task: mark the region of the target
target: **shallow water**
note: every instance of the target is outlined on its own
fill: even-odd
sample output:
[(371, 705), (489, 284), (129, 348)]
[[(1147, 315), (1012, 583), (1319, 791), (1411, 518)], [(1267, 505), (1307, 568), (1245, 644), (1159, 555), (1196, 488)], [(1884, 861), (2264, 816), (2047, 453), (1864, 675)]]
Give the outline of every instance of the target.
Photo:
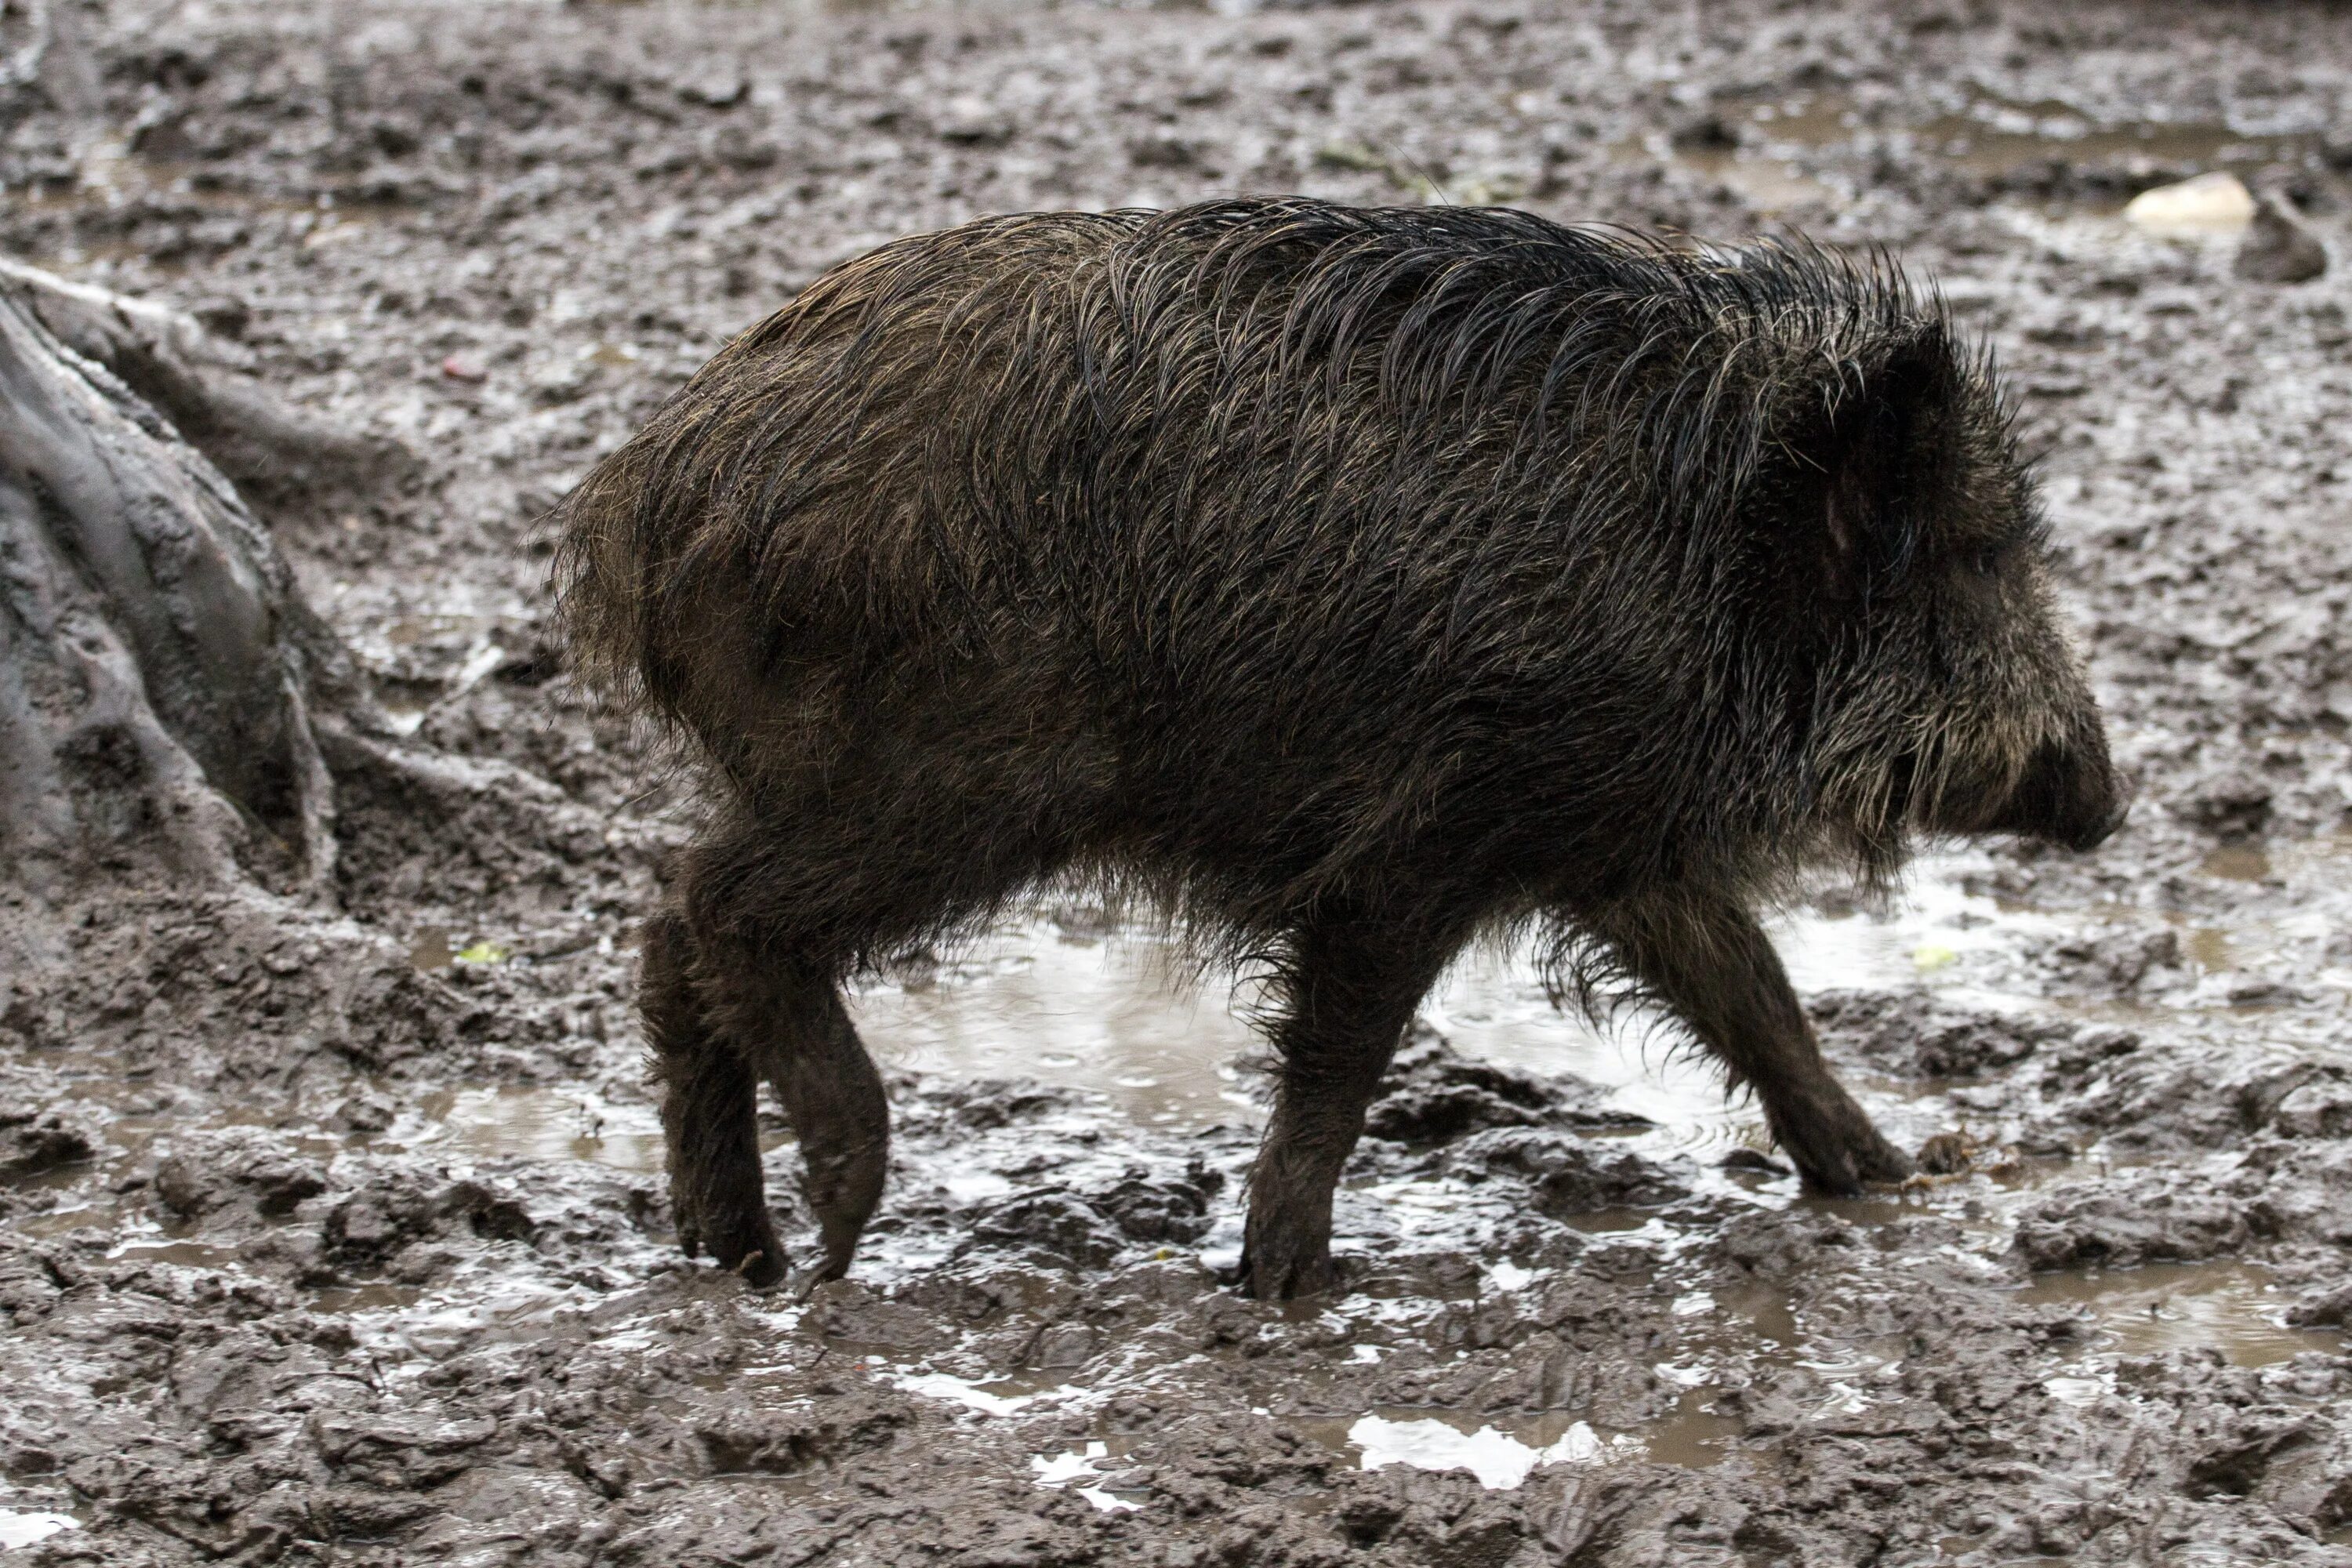
[[(1264, 1050), (1222, 975), (1201, 982), (1172, 972), (1164, 945), (1150, 936), (1117, 932), (1073, 936), (1047, 921), (1011, 926), (915, 987), (893, 983), (866, 989), (854, 1001), (862, 1031), (881, 1059), (910, 1069), (983, 1076), (1024, 1075), (1106, 1093), (1141, 1121), (1201, 1126), (1260, 1114), (1229, 1062)], [(2304, 844), (2223, 847), (2206, 858), (2199, 875), (2230, 886), (2255, 884), (2274, 896), (2214, 924), (2168, 910), (2116, 905), (2047, 911), (1968, 890), (1967, 881), (1990, 864), (1979, 852), (1956, 851), (1922, 857), (1885, 908), (1855, 907), (1832, 899), (1767, 921), (1784, 966), (1800, 991), (1924, 988), (1955, 1003), (2007, 1010), (2047, 1005), (2042, 985), (2019, 983), (2016, 959), (2071, 940), (2175, 932), (2184, 957), (2181, 989), (2163, 994), (2160, 1005), (2201, 1008), (2239, 1005), (2203, 982), (2290, 965), (2298, 984), (2343, 986), (2352, 973), (2325, 959), (2326, 939), (2352, 910), (2342, 907), (2352, 842), (2335, 835)], [(1464, 1052), (1532, 1071), (1572, 1074), (1608, 1090), (1611, 1104), (1649, 1118), (1698, 1145), (1739, 1142), (1759, 1125), (1748, 1108), (1725, 1105), (1714, 1069), (1670, 1048), (1673, 1037), (1636, 1013), (1602, 1030), (1553, 1006), (1529, 952), (1480, 947), (1464, 954), (1423, 1005), (1423, 1016)]]
[(657, 1173), (665, 1169), (665, 1148), (657, 1117), (649, 1105), (617, 1105), (583, 1091), (530, 1086), (442, 1089), (425, 1096), (418, 1104), (416, 1121), (396, 1125), (386, 1136), (392, 1142), (420, 1149), (446, 1146), (477, 1156), (578, 1160), (633, 1172)]
[[(959, 1078), (1027, 1078), (1102, 1095), (1136, 1123), (1180, 1131), (1263, 1121), (1244, 1065), (1266, 1052), (1247, 1015), (1255, 994), (1228, 974), (1193, 974), (1164, 938), (1144, 930), (1072, 925), (1042, 916), (1010, 923), (929, 971), (864, 984), (850, 997), (860, 1032), (884, 1068)], [(2049, 913), (1967, 890), (1966, 880), (1986, 862), (1969, 851), (1922, 858), (1896, 898), (1878, 908), (1828, 900), (1767, 921), (1785, 967), (1800, 991), (1924, 988), (1955, 1003), (2008, 1010), (2050, 1006), (2016, 972), (2017, 955), (2073, 939), (2175, 931), (2184, 960), (2177, 988), (2133, 1006), (2235, 1007), (2252, 972), (2292, 963), (2298, 983), (2340, 983), (2352, 977), (2306, 962), (2330, 929), (2319, 905), (2340, 879), (2352, 847), (2332, 837), (2304, 846), (2214, 853), (2200, 870), (2219, 882), (2263, 882), (2289, 895), (2275, 910), (2249, 910), (2224, 926), (2198, 924), (2175, 912), (2116, 907)], [(1747, 1098), (1727, 1099), (1719, 1072), (1655, 1017), (1634, 1011), (1602, 1028), (1553, 1005), (1529, 950), (1477, 947), (1464, 954), (1426, 999), (1421, 1016), (1462, 1052), (1538, 1074), (1570, 1074), (1601, 1089), (1608, 1104), (1656, 1124), (1640, 1142), (1652, 1152), (1711, 1156), (1736, 1146), (1769, 1147), (1760, 1114)], [(659, 1125), (649, 1104), (618, 1104), (565, 1087), (446, 1089), (422, 1100), (417, 1116), (385, 1135), (401, 1145), (442, 1144), (477, 1156), (575, 1159), (649, 1174), (663, 1168)], [(1894, 1100), (1928, 1106), (1937, 1086), (1872, 1079), (1856, 1084), (1884, 1113)], [(456, 961), (456, 935), (438, 926), (419, 933), (415, 957), (422, 967)], [(2066, 1004), (2068, 1011), (2095, 1017), (2121, 1003)]]
[[(1262, 1118), (1262, 1107), (1244, 1091), (1233, 1060), (1265, 1051), (1227, 975), (1198, 980), (1181, 972), (1163, 940), (1139, 932), (1074, 933), (1043, 918), (1004, 927), (952, 963), (914, 980), (864, 986), (852, 1000), (861, 1035), (886, 1065), (920, 1072), (981, 1077), (1024, 1076), (1102, 1093), (1143, 1123), (1190, 1128)], [(1465, 953), (1423, 1004), (1423, 1016), (1463, 1052), (1535, 1072), (1574, 1075), (1606, 1089), (1610, 1105), (1646, 1117), (1695, 1148), (1758, 1142), (1761, 1119), (1747, 1104), (1726, 1104), (1719, 1075), (1638, 1017), (1602, 1030), (1552, 1005), (1529, 951), (1480, 947)], [(1965, 893), (1954, 879), (1967, 857), (1926, 861), (1906, 895), (1885, 912), (1804, 913), (1774, 922), (1775, 939), (1792, 978), (1805, 991), (1841, 986), (1895, 987), (1933, 980), (1959, 956), (1994, 949), (2028, 916), (2003, 915), (1992, 900)]]
[(79, 1528), (79, 1521), (68, 1514), (47, 1510), (26, 1510), (0, 1508), (0, 1552), (30, 1546), (62, 1531)]
[(2288, 1298), (2261, 1268), (2229, 1259), (2181, 1264), (2153, 1264), (2131, 1269), (2066, 1271), (2038, 1275), (2020, 1291), (2021, 1301), (2081, 1309), (2092, 1321), (2101, 1365), (2118, 1358), (2199, 1349), (2217, 1350), (2233, 1366), (2257, 1367), (2273, 1364), (2307, 1352), (2336, 1352), (2347, 1337), (2338, 1330), (2288, 1327), (2282, 1319)]
[(1226, 992), (1176, 974), (1168, 944), (1144, 934), (1074, 934), (1044, 919), (1006, 927), (930, 975), (864, 986), (851, 999), (860, 1034), (885, 1067), (966, 1077), (1025, 1077), (1104, 1093), (1134, 1119), (1144, 1123), (1201, 1126), (1257, 1118), (1263, 1113), (1241, 1088), (1232, 1059), (1263, 1048)]

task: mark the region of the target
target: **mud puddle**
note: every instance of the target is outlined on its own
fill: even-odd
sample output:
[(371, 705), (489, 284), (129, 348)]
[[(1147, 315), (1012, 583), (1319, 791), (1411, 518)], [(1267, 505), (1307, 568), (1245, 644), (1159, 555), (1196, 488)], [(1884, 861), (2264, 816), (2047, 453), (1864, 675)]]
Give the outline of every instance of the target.
[[(1264, 1111), (1239, 1061), (1263, 1050), (1226, 976), (1188, 977), (1157, 937), (1065, 918), (1017, 923), (933, 970), (863, 987), (853, 1002), (861, 1029), (886, 1066), (940, 1080), (1031, 1079), (1102, 1097), (1128, 1125), (1175, 1137), (1255, 1125)], [(1605, 1106), (1646, 1119), (1650, 1127), (1599, 1134), (1603, 1142), (1675, 1165), (1693, 1190), (1771, 1208), (1795, 1204), (1875, 1230), (1936, 1216), (1988, 1261), (2004, 1251), (2015, 1215), (2074, 1167), (1985, 1148), (1969, 1174), (1852, 1203), (1803, 1199), (1792, 1176), (1713, 1168), (1733, 1150), (1769, 1151), (1769, 1139), (1752, 1105), (1727, 1100), (1715, 1070), (1635, 1026), (1600, 1032), (1554, 1007), (1527, 953), (1483, 951), (1465, 957), (1430, 999), (1423, 1016), (1464, 1055), (1544, 1076), (1570, 1075), (1596, 1087)], [(1925, 862), (1890, 908), (1806, 910), (1777, 923), (1774, 938), (1801, 989), (1926, 990), (1963, 1004), (2050, 1011), (2018, 977), (2017, 954), (2119, 927), (2170, 930), (2179, 917), (2142, 910), (2037, 911), (1968, 889), (1981, 858), (1961, 854)], [(2234, 1364), (2255, 1366), (2340, 1343), (2337, 1336), (2281, 1327), (2279, 1293), (2255, 1272), (2231, 1264), (2039, 1276), (2019, 1300), (2081, 1305), (2107, 1359), (2211, 1343)], [(665, 1154), (654, 1108), (551, 1087), (467, 1087), (434, 1091), (378, 1144), (473, 1158), (571, 1162), (656, 1177)], [(1362, 1257), (1402, 1237), (1469, 1234), (1506, 1219), (1510, 1196), (1415, 1173), (1351, 1180), (1338, 1221), (1341, 1253)], [(1780, 1296), (1720, 1305), (1702, 1289), (1679, 1297), (1675, 1311), (1716, 1337), (1678, 1363), (1703, 1370), (1726, 1362), (1797, 1366), (1844, 1387), (1877, 1370), (1807, 1342)], [(1941, 1082), (1856, 1076), (1853, 1083), (1888, 1130), (1906, 1143), (1969, 1121)], [(1647, 1249), (1666, 1269), (1706, 1231), (1652, 1208), (1597, 1206), (1568, 1217), (1592, 1240)], [(2202, 873), (2238, 884), (2269, 881), (2289, 889), (2325, 883), (2338, 873), (2345, 846), (2333, 841), (2217, 858)], [(1717, 1417), (1703, 1410), (1609, 1433), (1668, 1463), (1714, 1463)], [(1059, 1378), (1032, 1384), (927, 1372), (919, 1394), (1006, 1415), (1066, 1385)], [(976, 1145), (958, 1168), (939, 1173), (939, 1190), (959, 1204), (1004, 1199), (1060, 1178), (1009, 1173)], [(2225, 925), (2193, 928), (2188, 952), (2270, 952), (2294, 944), (2264, 905)], [(1196, 1255), (1213, 1270), (1238, 1257), (1238, 1205), (1222, 1201)], [(915, 1278), (938, 1257), (885, 1237), (871, 1262), (877, 1279)], [(336, 1306), (394, 1310), (416, 1305), (417, 1293), (369, 1286)], [(1542, 1426), (1495, 1430), (1529, 1452), (1550, 1451), (1565, 1435)], [(1490, 1285), (1507, 1290), (1535, 1277), (1517, 1263), (1489, 1260)], [(1421, 1420), (1382, 1405), (1382, 1421)], [(2192, 985), (2179, 1004), (2210, 999)]]
[(2249, 183), (2269, 170), (2320, 166), (2324, 139), (2317, 132), (2247, 132), (2214, 121), (2104, 121), (2061, 100), (2019, 102), (1974, 89), (1944, 113), (1911, 119), (1887, 104), (1839, 91), (1794, 91), (1718, 95), (1708, 116), (1670, 136), (1658, 132), (1619, 150), (1619, 155), (1659, 161), (1725, 184), (1762, 214), (1843, 205), (1873, 182), (1860, 165), (1869, 160), (1942, 168), (1998, 184), (2070, 172), (2090, 189), (2092, 207), (2104, 213), (2120, 213), (2125, 197), (2137, 187), (2198, 172), (2231, 172)]
[(2021, 1303), (2073, 1308), (2089, 1320), (2099, 1352), (2086, 1364), (2110, 1369), (2119, 1358), (2153, 1355), (2178, 1350), (2212, 1350), (2232, 1366), (2256, 1368), (2276, 1364), (2307, 1352), (2338, 1352), (2346, 1336), (2336, 1330), (2291, 1327), (2283, 1319), (2292, 1297), (2261, 1268), (2231, 1260), (2185, 1264), (2151, 1264), (2130, 1269), (2051, 1273), (2038, 1276), (2017, 1293)]
[(1183, 976), (1171, 946), (1148, 935), (1112, 929), (1076, 933), (1050, 920), (1033, 920), (992, 934), (967, 952), (919, 976), (859, 987), (851, 1002), (860, 1034), (885, 1068), (962, 1077), (1027, 1078), (1100, 1093), (1141, 1124), (1197, 1126), (1260, 1118), (1262, 1109), (1244, 1090), (1233, 1060), (1264, 1048), (1225, 987)]
[(384, 1135), (387, 1142), (424, 1153), (445, 1149), (477, 1157), (579, 1161), (629, 1172), (654, 1173), (665, 1169), (665, 1146), (656, 1112), (650, 1104), (623, 1105), (573, 1090), (509, 1085), (436, 1090), (420, 1100), (415, 1124), (398, 1124)]
[[(1353, 1450), (1367, 1471), (1395, 1464), (1430, 1470), (1467, 1469), (1488, 1489), (1515, 1489), (1538, 1464), (1598, 1464), (1612, 1455), (1612, 1444), (1585, 1421), (1557, 1414), (1496, 1425), (1452, 1411), (1385, 1406), (1355, 1419), (1297, 1423), (1304, 1432), (1333, 1449)], [(1627, 1438), (1615, 1445), (1620, 1453), (1641, 1449), (1637, 1440)]]
[[(1129, 1125), (1174, 1136), (1254, 1126), (1264, 1111), (1241, 1061), (1264, 1050), (1227, 976), (1189, 977), (1159, 938), (1064, 917), (1014, 924), (934, 970), (864, 987), (853, 1000), (861, 1028), (885, 1066), (947, 1081), (1028, 1078), (1103, 1097)], [(1976, 1173), (1910, 1193), (1843, 1204), (1801, 1199), (1792, 1176), (1713, 1170), (1727, 1152), (1769, 1151), (1769, 1135), (1752, 1104), (1727, 1099), (1715, 1069), (1641, 1026), (1597, 1030), (1555, 1007), (1528, 952), (1480, 950), (1465, 957), (1428, 1001), (1424, 1018), (1463, 1055), (1549, 1078), (1566, 1074), (1595, 1087), (1601, 1104), (1651, 1124), (1598, 1137), (1679, 1168), (1693, 1189), (1771, 1208), (1796, 1203), (1874, 1227), (1942, 1214), (1983, 1254), (2001, 1248), (2011, 1214), (2066, 1168), (1986, 1152)], [(2178, 917), (2141, 910), (2039, 911), (1968, 890), (1983, 858), (1969, 853), (1925, 860), (1890, 907), (1806, 909), (1775, 923), (1774, 938), (1801, 991), (1924, 989), (1965, 1004), (2047, 1009), (2015, 976), (2017, 953), (2124, 924), (2169, 930)], [(654, 1103), (565, 1086), (458, 1084), (398, 1097), (407, 1109), (377, 1131), (301, 1135), (289, 1147), (324, 1161), (348, 1152), (570, 1164), (657, 1179), (666, 1153)], [(2227, 1269), (2210, 1275), (2046, 1276), (2028, 1289), (2055, 1300), (2075, 1288), (2127, 1354), (2217, 1338), (2242, 1365), (2336, 1342), (2277, 1326), (2273, 1292)], [(1343, 1252), (1402, 1234), (1444, 1235), (1498, 1220), (1509, 1199), (1413, 1173), (1351, 1181), (1339, 1225)], [(2202, 874), (2297, 896), (2339, 878), (2347, 846), (2334, 840), (2215, 855)], [(2326, 919), (2263, 902), (2231, 922), (2192, 928), (2187, 952), (2241, 963), (2323, 937)], [(212, 1107), (163, 1108), (96, 1073), (80, 1086), (122, 1109), (107, 1130), (115, 1155), (132, 1154), (183, 1125), (267, 1125), (270, 1119)], [(1856, 1076), (1853, 1081), (1889, 1131), (1908, 1144), (1967, 1121), (1938, 1082)], [(1693, 1233), (1650, 1207), (1598, 1205), (1569, 1217), (1589, 1237), (1649, 1248), (1669, 1263)], [(233, 1267), (239, 1252), (148, 1225), (118, 1241), (114, 1257), (216, 1268)], [(508, 955), (495, 937), (430, 926), (411, 952), (420, 968), (499, 962)], [(940, 1190), (960, 1204), (1011, 1196), (1039, 1181), (974, 1162), (940, 1173)], [(36, 1235), (121, 1220), (130, 1200), (90, 1192), (23, 1222)], [(426, 1293), (395, 1284), (359, 1283), (318, 1300), (331, 1310), (399, 1312), (417, 1308)], [(1743, 1354), (1798, 1344), (1783, 1308), (1734, 1330)], [(1222, 1200), (1198, 1256), (1214, 1268), (1238, 1255), (1238, 1205)], [(762, 1142), (772, 1154), (789, 1141), (772, 1123)], [(37, 1180), (87, 1185), (68, 1168)], [(2179, 1003), (2212, 999), (2192, 988)], [(1674, 1441), (1645, 1427), (1642, 1441)]]
[[(1232, 1064), (1265, 1049), (1247, 1021), (1251, 996), (1228, 975), (1191, 976), (1164, 940), (1114, 926), (1080, 931), (1041, 918), (1007, 927), (919, 976), (866, 985), (852, 999), (861, 1035), (887, 1067), (961, 1077), (1028, 1077), (1102, 1094), (1145, 1125), (1199, 1127), (1263, 1116)], [(1599, 1031), (1555, 1005), (1528, 951), (1479, 947), (1464, 955), (1423, 1004), (1423, 1017), (1465, 1054), (1528, 1071), (1572, 1075), (1604, 1090), (1609, 1105), (1671, 1129), (1675, 1142), (1698, 1150), (1760, 1142), (1761, 1121), (1745, 1107), (1726, 1105), (1718, 1074), (1665, 1045), (1640, 1024)], [(1885, 912), (1802, 913), (1777, 923), (1773, 933), (1792, 977), (1802, 989), (1911, 986), (1968, 955), (2013, 943), (2021, 929), (2060, 931), (2062, 925), (1964, 891), (1958, 879), (1978, 858), (1959, 856), (1922, 864), (1904, 897)]]
[(26, 1510), (0, 1508), (0, 1552), (30, 1546), (62, 1531), (79, 1528), (79, 1522), (68, 1514), (44, 1510)]

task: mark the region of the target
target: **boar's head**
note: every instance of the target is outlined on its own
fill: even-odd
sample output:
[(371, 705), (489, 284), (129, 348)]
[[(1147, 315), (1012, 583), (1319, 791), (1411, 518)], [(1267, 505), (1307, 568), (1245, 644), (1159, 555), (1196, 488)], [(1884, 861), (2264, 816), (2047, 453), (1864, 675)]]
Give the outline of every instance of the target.
[(1796, 396), (1777, 444), (1790, 479), (1777, 488), (1786, 541), (1781, 603), (1807, 624), (1789, 627), (1792, 645), (1816, 650), (1806, 756), (1820, 808), (1873, 858), (1893, 855), (1906, 834), (2015, 833), (2087, 851), (2123, 824), (2129, 796), (2110, 759), (2101, 712), (2054, 605), (2046, 524), (1989, 359), (1958, 347), (1943, 321), (1916, 319), (1844, 355)]

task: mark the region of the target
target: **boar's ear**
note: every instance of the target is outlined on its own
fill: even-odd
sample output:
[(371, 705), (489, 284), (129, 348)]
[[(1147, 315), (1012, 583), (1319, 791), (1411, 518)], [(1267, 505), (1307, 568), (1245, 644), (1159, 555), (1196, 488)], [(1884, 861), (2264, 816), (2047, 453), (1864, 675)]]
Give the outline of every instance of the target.
[(1814, 479), (1805, 489), (1804, 510), (1817, 521), (1822, 587), (1834, 599), (1865, 599), (1900, 576), (1918, 541), (1920, 490), (1934, 466), (1933, 450), (1951, 397), (1954, 366), (1943, 334), (1929, 331), (1901, 341), (1860, 365), (1848, 362), (1817, 386), (1818, 404), (1810, 419), (1801, 420), (1797, 457)]

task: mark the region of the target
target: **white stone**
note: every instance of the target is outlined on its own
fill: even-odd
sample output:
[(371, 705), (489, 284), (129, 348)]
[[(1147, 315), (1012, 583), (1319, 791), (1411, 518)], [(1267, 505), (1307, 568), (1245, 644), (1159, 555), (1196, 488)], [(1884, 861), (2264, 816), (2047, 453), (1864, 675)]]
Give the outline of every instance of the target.
[(2242, 230), (2254, 217), (2256, 207), (2252, 195), (2235, 175), (2219, 172), (2200, 174), (2179, 183), (2152, 188), (2136, 196), (2125, 208), (2125, 217), (2137, 226), (2157, 233), (2223, 233)]

